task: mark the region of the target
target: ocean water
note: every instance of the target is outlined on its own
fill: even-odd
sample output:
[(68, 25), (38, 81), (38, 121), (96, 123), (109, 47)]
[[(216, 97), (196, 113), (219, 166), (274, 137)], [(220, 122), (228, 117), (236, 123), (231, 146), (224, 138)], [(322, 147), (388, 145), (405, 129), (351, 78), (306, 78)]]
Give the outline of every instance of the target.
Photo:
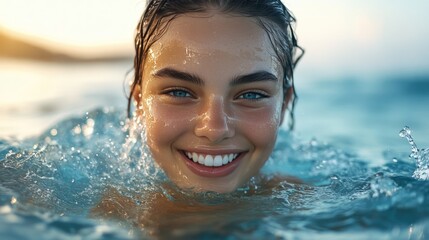
[[(297, 129), (293, 132), (282, 129), (272, 156), (262, 170), (264, 178), (252, 178), (247, 185), (230, 194), (192, 193), (176, 188), (154, 164), (141, 136), (142, 126), (126, 119), (125, 104), (122, 89), (124, 72), (129, 63), (115, 64), (110, 63), (84, 68), (78, 93), (60, 97), (73, 86), (31, 104), (16, 105), (13, 109), (2, 107), (3, 122), (20, 119), (16, 124), (23, 127), (14, 133), (3, 134), (0, 141), (0, 239), (32, 239), (36, 236), (45, 239), (313, 239), (426, 239), (429, 234), (429, 188), (428, 175), (429, 149), (427, 120), (429, 116), (426, 106), (429, 102), (429, 78), (418, 76), (385, 76), (372, 79), (344, 78), (335, 80), (317, 79), (302, 79), (297, 85), (299, 100), (296, 113)], [(72, 81), (76, 76), (70, 73), (79, 69), (79, 65), (71, 67), (48, 65), (46, 69), (59, 69), (65, 80)], [(37, 107), (56, 98), (69, 100), (47, 111)], [(39, 126), (33, 122), (45, 122), (48, 117), (56, 120)], [(281, 176), (294, 176), (304, 183), (299, 183)], [(84, 84), (91, 78), (98, 79), (95, 85)], [(112, 71), (100, 76), (93, 74), (101, 70)], [(30, 109), (41, 109), (24, 115), (20, 115)], [(98, 84), (102, 84), (98, 90), (93, 88)], [(33, 134), (25, 134), (27, 128)], [(76, 109), (71, 112), (62, 109)]]

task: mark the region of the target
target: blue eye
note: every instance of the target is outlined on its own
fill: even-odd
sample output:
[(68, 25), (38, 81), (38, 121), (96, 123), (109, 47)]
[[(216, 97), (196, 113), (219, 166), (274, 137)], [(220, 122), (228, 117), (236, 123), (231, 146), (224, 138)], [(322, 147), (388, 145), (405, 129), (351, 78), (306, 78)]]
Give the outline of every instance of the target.
[(179, 98), (192, 97), (192, 96), (189, 92), (184, 90), (176, 89), (177, 90), (172, 90), (167, 92), (168, 95)]
[(264, 98), (268, 97), (267, 96), (267, 95), (261, 93), (255, 92), (247, 92), (245, 93), (244, 93), (237, 98), (241, 99), (256, 100), (258, 100)]

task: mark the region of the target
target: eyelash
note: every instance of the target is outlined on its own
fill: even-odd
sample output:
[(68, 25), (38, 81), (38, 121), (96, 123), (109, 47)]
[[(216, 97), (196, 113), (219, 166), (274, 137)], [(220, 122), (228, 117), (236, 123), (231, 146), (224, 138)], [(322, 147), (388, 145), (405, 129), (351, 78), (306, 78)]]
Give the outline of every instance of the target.
[[(181, 88), (170, 88), (172, 89), (168, 89), (162, 92), (162, 94), (165, 94), (175, 98), (186, 98), (193, 97), (193, 94), (188, 91), (188, 90)], [(181, 96), (175, 95), (180, 92), (185, 94), (185, 96)]]
[[(252, 101), (258, 101), (269, 97), (269, 95), (259, 91), (250, 91), (246, 92), (240, 93), (236, 99), (240, 99)], [(162, 94), (165, 94), (171, 96), (169, 97), (180, 98), (191, 98), (194, 96), (189, 90), (181, 88), (173, 88), (163, 91)], [(254, 96), (252, 97), (248, 97), (250, 96), (245, 97), (245, 95), (251, 94)], [(176, 93), (180, 93), (185, 94), (180, 96)]]
[[(253, 101), (258, 101), (268, 97), (270, 96), (266, 94), (258, 91), (249, 91), (247, 92), (241, 93), (237, 98), (237, 99), (241, 99)], [(246, 98), (243, 96), (247, 94), (252, 94), (252, 95), (257, 97), (254, 98)]]

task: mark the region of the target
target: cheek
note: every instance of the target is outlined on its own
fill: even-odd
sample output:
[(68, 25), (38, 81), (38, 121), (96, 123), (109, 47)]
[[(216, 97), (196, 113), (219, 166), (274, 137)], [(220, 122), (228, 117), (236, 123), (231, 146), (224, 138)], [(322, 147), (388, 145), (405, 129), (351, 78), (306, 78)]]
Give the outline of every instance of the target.
[(143, 116), (144, 122), (146, 129), (146, 135), (148, 144), (152, 150), (157, 152), (162, 150), (159, 148), (169, 147), (171, 143), (175, 140), (189, 128), (189, 119), (185, 116), (190, 116), (179, 111), (174, 107), (169, 107), (162, 104), (154, 98), (148, 97), (143, 104)]
[(277, 135), (278, 130), (280, 126), (281, 118), (281, 104), (275, 102), (268, 107), (259, 109), (251, 113), (245, 113), (246, 116), (242, 116), (239, 125), (241, 130), (254, 145), (257, 151), (266, 151), (271, 152), (272, 148), (274, 145)]

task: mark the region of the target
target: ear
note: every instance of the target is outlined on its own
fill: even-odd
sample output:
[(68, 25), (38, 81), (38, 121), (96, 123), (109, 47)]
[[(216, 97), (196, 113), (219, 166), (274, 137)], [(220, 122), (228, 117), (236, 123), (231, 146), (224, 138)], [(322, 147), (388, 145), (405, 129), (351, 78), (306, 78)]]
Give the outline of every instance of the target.
[(293, 87), (291, 87), (287, 89), (284, 94), (284, 98), (282, 106), (281, 115), (281, 119), (280, 124), (282, 124), (284, 120), (286, 112), (288, 106), (290, 101), (291, 101), (293, 97), (293, 93), (294, 91)]
[(141, 101), (141, 89), (140, 84), (136, 84), (132, 90), (132, 92), (133, 90), (132, 95), (134, 99), (137, 103), (137, 106)]
[(142, 115), (141, 101), (142, 97), (141, 88), (140, 84), (136, 84), (132, 90), (132, 97), (134, 98), (136, 106), (136, 113), (138, 116)]

